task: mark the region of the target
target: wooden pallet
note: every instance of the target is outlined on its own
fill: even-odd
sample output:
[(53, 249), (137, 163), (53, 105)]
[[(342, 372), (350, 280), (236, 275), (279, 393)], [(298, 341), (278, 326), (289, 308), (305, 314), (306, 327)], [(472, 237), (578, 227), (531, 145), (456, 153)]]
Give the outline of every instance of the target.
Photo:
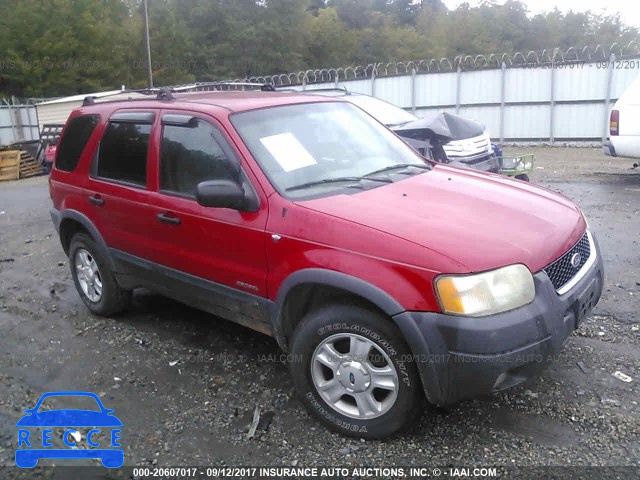
[(7, 180), (17, 180), (20, 176), (20, 170), (21, 152), (18, 150), (7, 150), (5, 151), (0, 151), (0, 181)]
[(27, 151), (20, 151), (20, 157), (19, 174), (20, 178), (27, 178), (43, 174), (43, 165), (38, 164), (37, 160)]

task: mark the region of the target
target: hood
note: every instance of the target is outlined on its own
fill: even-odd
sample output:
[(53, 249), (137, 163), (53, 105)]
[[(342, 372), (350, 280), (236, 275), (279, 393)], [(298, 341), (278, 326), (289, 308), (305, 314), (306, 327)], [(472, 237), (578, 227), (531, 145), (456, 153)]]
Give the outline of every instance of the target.
[(485, 129), (483, 124), (457, 115), (446, 112), (442, 112), (423, 119), (418, 119), (392, 128), (399, 136), (421, 141), (429, 140), (433, 142), (444, 143), (449, 141), (462, 140), (479, 136), (483, 133)]
[[(584, 233), (586, 226), (579, 209), (567, 198), (543, 188), (495, 175), (438, 165), (430, 171), (390, 184), (362, 192), (305, 201), (299, 203), (310, 209), (362, 225), (414, 243), (454, 260), (466, 268), (462, 271), (452, 262), (451, 273), (477, 272), (517, 263), (523, 263), (534, 273), (542, 269), (575, 244)], [(428, 260), (422, 262), (417, 258), (408, 258), (406, 263), (429, 268)]]

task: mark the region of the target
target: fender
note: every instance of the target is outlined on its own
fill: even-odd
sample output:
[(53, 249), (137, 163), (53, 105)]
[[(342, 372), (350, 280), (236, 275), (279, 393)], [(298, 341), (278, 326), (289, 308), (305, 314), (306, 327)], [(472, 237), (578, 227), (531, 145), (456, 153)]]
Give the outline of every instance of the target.
[[(62, 238), (60, 234), (60, 227), (65, 219), (73, 220), (81, 224), (89, 233), (95, 241), (103, 256), (107, 260), (112, 271), (117, 272), (113, 258), (109, 252), (107, 245), (99, 231), (93, 224), (88, 217), (76, 210), (70, 209), (66, 209), (61, 212), (53, 207), (50, 212), (53, 222), (62, 242)], [(68, 256), (68, 249), (65, 249), (63, 244), (62, 246)]]
[(371, 302), (383, 311), (395, 323), (416, 359), (416, 363), (422, 382), (423, 389), (429, 401), (436, 404), (442, 403), (442, 392), (436, 387), (440, 384), (435, 367), (428, 361), (430, 350), (410, 312), (406, 311), (397, 301), (386, 292), (378, 287), (356, 277), (335, 271), (316, 268), (310, 268), (297, 271), (287, 277), (280, 287), (271, 312), (271, 321), (273, 334), (281, 348), (286, 352), (288, 348), (282, 323), (282, 311), (287, 295), (295, 286), (306, 283), (315, 283), (335, 287), (359, 296)]
[(276, 339), (283, 350), (287, 350), (282, 321), (282, 309), (288, 293), (296, 286), (307, 283), (321, 284), (341, 289), (359, 296), (371, 302), (391, 317), (406, 310), (399, 303), (382, 289), (356, 277), (335, 271), (317, 268), (309, 268), (296, 271), (287, 277), (282, 283), (278, 291), (277, 298), (271, 313), (272, 330)]

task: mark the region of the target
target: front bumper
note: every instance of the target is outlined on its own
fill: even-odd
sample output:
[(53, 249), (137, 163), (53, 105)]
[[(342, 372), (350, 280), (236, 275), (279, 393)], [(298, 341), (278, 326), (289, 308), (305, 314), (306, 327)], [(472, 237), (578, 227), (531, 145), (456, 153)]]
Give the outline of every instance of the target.
[(537, 374), (562, 348), (567, 339), (598, 301), (602, 291), (604, 274), (602, 261), (597, 241), (594, 237), (596, 260), (576, 285), (563, 295), (557, 293), (547, 275), (542, 271), (534, 275), (536, 295), (532, 303), (511, 311), (480, 318), (463, 317), (430, 312), (405, 312), (394, 317), (413, 351), (415, 360), (420, 372), (427, 397), (434, 404), (442, 405), (512, 387)]
[(488, 153), (487, 152), (467, 157), (448, 157), (452, 166), (460, 166), (477, 170), (494, 173), (499, 173), (501, 168), (499, 160), (492, 152)]

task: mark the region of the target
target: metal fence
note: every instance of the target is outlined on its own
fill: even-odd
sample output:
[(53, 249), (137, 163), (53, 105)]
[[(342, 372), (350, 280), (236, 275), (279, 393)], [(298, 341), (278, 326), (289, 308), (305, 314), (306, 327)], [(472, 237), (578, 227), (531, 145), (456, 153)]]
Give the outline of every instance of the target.
[[(300, 86), (304, 89), (343, 87), (350, 91), (372, 95), (423, 116), (433, 111), (448, 111), (482, 121), (496, 140), (541, 142), (572, 141), (602, 141), (608, 134), (608, 117), (611, 106), (628, 86), (640, 73), (640, 45), (633, 41), (626, 45), (602, 46), (522, 52), (513, 54), (463, 55), (451, 59), (447, 58), (309, 70), (285, 74), (253, 77), (234, 80), (274, 84), (278, 86)], [(28, 105), (0, 105), (0, 145), (38, 138), (37, 114), (31, 98)], [(181, 87), (191, 90), (209, 90), (210, 84), (194, 84)]]
[(635, 42), (622, 46), (615, 44), (607, 48), (601, 46), (537, 51), (527, 53), (479, 55), (416, 61), (371, 64), (366, 66), (310, 70), (287, 74), (248, 78), (243, 80), (271, 83), (277, 86), (301, 85), (303, 89), (314, 89), (336, 87), (377, 97), (423, 116), (432, 111), (444, 110), (479, 120), (484, 123), (495, 139), (501, 141), (602, 141), (608, 134), (608, 117), (611, 106), (628, 86), (640, 73), (640, 46)]
[(6, 105), (0, 105), (0, 145), (8, 145), (13, 143), (39, 139), (39, 129), (36, 108), (32, 105)]

